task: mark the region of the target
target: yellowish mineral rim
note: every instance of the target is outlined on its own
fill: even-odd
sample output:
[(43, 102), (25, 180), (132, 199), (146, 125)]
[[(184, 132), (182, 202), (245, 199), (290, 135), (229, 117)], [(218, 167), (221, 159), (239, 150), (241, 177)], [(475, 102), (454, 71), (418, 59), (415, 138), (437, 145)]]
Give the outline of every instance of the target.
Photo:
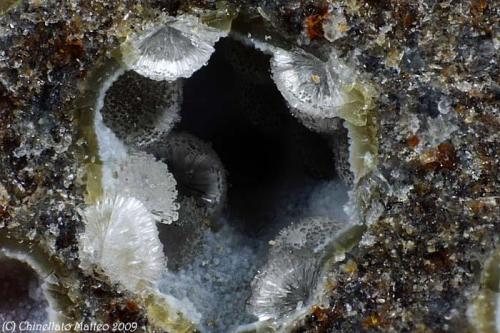
[(339, 116), (352, 125), (361, 127), (367, 125), (369, 115), (373, 110), (375, 106), (374, 100), (377, 94), (376, 90), (372, 86), (372, 85), (366, 82), (354, 82), (354, 83), (344, 86), (342, 90), (348, 102), (339, 109)]
[[(232, 26), (232, 21), (237, 17), (238, 13), (238, 8), (232, 4), (231, 4), (226, 1), (217, 1), (215, 10), (206, 11), (202, 11), (200, 14), (201, 21), (205, 24), (214, 28), (224, 31), (229, 32)], [(197, 14), (197, 10), (193, 8), (193, 14)]]
[(349, 162), (350, 168), (355, 177), (355, 182), (356, 182), (376, 167), (378, 158), (378, 150), (377, 129), (374, 116), (370, 116), (367, 125), (363, 126), (357, 126), (347, 123), (344, 125), (348, 130), (349, 142), (350, 140), (349, 149)]
[(355, 182), (367, 174), (376, 167), (378, 158), (378, 147), (376, 114), (375, 99), (378, 93), (373, 86), (368, 83), (359, 83), (355, 83), (344, 88), (345, 94), (349, 95), (348, 100), (352, 101), (341, 108), (339, 115), (346, 121), (344, 126), (348, 129), (349, 143), (349, 160), (350, 168), (355, 177)]
[(353, 225), (341, 232), (336, 238), (332, 245), (328, 250), (328, 254), (325, 260), (324, 269), (327, 272), (331, 270), (331, 266), (337, 262), (341, 261), (345, 259), (345, 254), (357, 245), (360, 241), (365, 231), (365, 226), (361, 225)]
[(498, 333), (498, 327), (499, 325), (497, 317), (500, 317), (500, 308), (499, 304), (500, 300), (500, 248), (498, 247), (487, 261), (481, 279), (480, 289), (469, 305), (468, 313), (468, 317), (476, 333)]
[(146, 298), (145, 302), (148, 320), (149, 320), (149, 331), (154, 332), (160, 330), (173, 333), (189, 333), (198, 331), (196, 325), (191, 321), (181, 312), (173, 307), (166, 298), (159, 294), (152, 294)]
[(86, 80), (80, 85), (80, 95), (74, 102), (73, 106), (75, 117), (76, 125), (78, 129), (80, 138), (79, 153), (83, 167), (81, 178), (86, 186), (85, 201), (88, 204), (96, 203), (103, 194), (102, 179), (102, 162), (99, 157), (99, 149), (98, 142), (95, 130), (94, 121), (98, 100), (104, 92), (104, 86), (120, 68), (120, 64), (114, 58), (103, 60), (89, 73)]

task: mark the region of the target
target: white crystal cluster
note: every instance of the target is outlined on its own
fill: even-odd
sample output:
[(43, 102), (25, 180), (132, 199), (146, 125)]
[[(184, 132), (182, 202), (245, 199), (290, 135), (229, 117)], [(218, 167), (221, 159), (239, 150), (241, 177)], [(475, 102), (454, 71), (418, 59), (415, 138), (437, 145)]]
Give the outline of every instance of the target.
[(178, 205), (175, 201), (177, 196), (176, 184), (175, 180), (164, 163), (158, 161), (152, 156), (145, 153), (132, 151), (119, 139), (113, 131), (104, 124), (103, 117), (100, 111), (103, 107), (106, 93), (112, 85), (123, 73), (124, 69), (119, 69), (105, 81), (102, 85), (95, 109), (94, 124), (99, 150), (99, 155), (102, 165), (102, 186), (104, 194), (111, 196), (121, 194), (126, 194), (130, 197), (140, 200), (150, 211), (158, 222), (170, 223), (178, 218)]
[(170, 81), (189, 77), (196, 71), (206, 64), (214, 51), (214, 45), (220, 38), (226, 36), (227, 32), (205, 25), (195, 16), (185, 14), (174, 18), (170, 17), (166, 18), (164, 22), (147, 27), (142, 33), (131, 35), (123, 47), (123, 60), (127, 67), (146, 77), (156, 80), (166, 80)]
[(289, 50), (267, 44), (257, 40), (243, 40), (244, 42), (251, 43), (258, 49), (271, 55), (271, 70), (273, 79), (277, 87), (290, 106), (292, 114), (298, 118), (306, 127), (321, 133), (330, 133), (339, 127), (335, 119), (340, 118), (356, 126), (366, 126), (368, 111), (373, 108), (373, 99), (376, 93), (369, 83), (361, 81), (359, 72), (342, 60), (334, 49), (320, 58), (308, 52), (301, 48), (295, 47)]
[(316, 132), (324, 134), (335, 134), (339, 129), (343, 119), (345, 126), (349, 132), (350, 140), (357, 148), (350, 152), (351, 171), (354, 175), (356, 181), (376, 166), (376, 141), (373, 124), (370, 120), (370, 114), (374, 107), (374, 99), (377, 93), (371, 84), (361, 78), (361, 74), (351, 65), (342, 60), (333, 47), (328, 54), (319, 57), (298, 47), (288, 50), (253, 39), (249, 39), (239, 36), (242, 41), (251, 44), (260, 50), (271, 55), (271, 70), (273, 79), (280, 92), (289, 105), (291, 113), (308, 128)]
[[(151, 133), (144, 122), (138, 124), (144, 128), (137, 129), (137, 123), (120, 122), (121, 127), (114, 127), (115, 132), (104, 123), (102, 111), (105, 104), (106, 94), (117, 80), (126, 78), (125, 69), (111, 62), (98, 69), (99, 76), (97, 82), (88, 88), (95, 104), (91, 107), (93, 114), (93, 125), (97, 146), (97, 157), (96, 164), (102, 172), (96, 174), (101, 186), (81, 211), (86, 229), (79, 235), (79, 255), (81, 268), (88, 274), (99, 272), (107, 276), (111, 282), (120, 284), (127, 289), (147, 297), (156, 290), (156, 283), (166, 268), (166, 259), (163, 253), (163, 246), (159, 239), (156, 222), (170, 223), (178, 218), (178, 209), (176, 183), (169, 171), (167, 165), (147, 153), (139, 151), (134, 147), (136, 142), (123, 142), (123, 134), (146, 129), (141, 136), (147, 136)], [(172, 127), (172, 119), (177, 118), (178, 108), (172, 112), (170, 97), (160, 97), (155, 101), (160, 101), (158, 106), (151, 100), (144, 105), (154, 109), (134, 111), (155, 114), (150, 123), (161, 126), (161, 133), (167, 132)], [(120, 89), (125, 101), (132, 102), (136, 99), (147, 98), (140, 89), (130, 87), (122, 89), (126, 83), (120, 82)], [(108, 103), (107, 107), (112, 107), (116, 113), (134, 112), (127, 103), (119, 104), (117, 96), (114, 103)], [(160, 93), (170, 94), (168, 89)], [(174, 90), (174, 101), (178, 99)], [(130, 130), (123, 129), (128, 125)]]
[(352, 70), (341, 63), (333, 51), (329, 56), (328, 60), (325, 62), (299, 48), (295, 48), (290, 51), (279, 49), (276, 50), (271, 61), (271, 67), (274, 80), (278, 88), (291, 107), (296, 108), (308, 114), (323, 118), (337, 116), (339, 108), (352, 102), (341, 88), (352, 83), (355, 77)]
[[(294, 115), (308, 127), (319, 132), (325, 132), (326, 130), (324, 122), (331, 122), (333, 118), (339, 117), (356, 126), (364, 126), (366, 122), (366, 112), (373, 107), (371, 101), (375, 93), (369, 84), (360, 80), (360, 75), (353, 66), (349, 65), (341, 59), (333, 47), (327, 53), (320, 51), (313, 55), (311, 48), (307, 48), (306, 41), (302, 47), (294, 47), (287, 49), (256, 39), (238, 36), (262, 51), (271, 54), (271, 69), (274, 82), (293, 111)], [(341, 37), (349, 29), (341, 9), (330, 3), (328, 18), (322, 24), (326, 39), (333, 41)], [(272, 8), (276, 6), (275, 2), (262, 3), (257, 11), (263, 18), (273, 24)], [(280, 7), (294, 6), (285, 1)], [(335, 126), (329, 130), (335, 130)]]
[(94, 266), (102, 270), (112, 281), (120, 283), (128, 289), (137, 292), (141, 292), (153, 287), (165, 269), (165, 262), (162, 245), (158, 237), (158, 231), (151, 215), (146, 207), (138, 200), (127, 196), (118, 195), (114, 196), (106, 196), (97, 204), (89, 206), (82, 211), (85, 223), (85, 232), (81, 234), (79, 242), (79, 255), (81, 262), (81, 267), (90, 271)]
[(285, 316), (291, 315), (294, 311), (299, 310), (310, 305), (310, 302), (317, 283), (319, 272), (318, 263), (309, 251), (297, 252), (291, 253), (282, 253), (273, 257), (263, 269), (261, 273), (257, 276), (252, 284), (254, 292), (250, 301), (250, 311), (259, 318), (259, 321), (274, 320), (282, 319)]
[(178, 219), (178, 213), (179, 205), (176, 201), (177, 196), (176, 181), (165, 163), (159, 161), (152, 155), (138, 151), (129, 153), (125, 161), (118, 166), (108, 184), (105, 188), (105, 192), (118, 194), (139, 199), (157, 221), (165, 223), (171, 223)]
[(281, 231), (277, 238), (271, 242), (272, 246), (267, 262), (251, 284), (253, 292), (250, 301), (250, 311), (256, 315), (260, 321), (277, 321), (289, 319), (305, 308), (309, 307), (313, 301), (318, 301), (316, 293), (321, 275), (323, 263), (329, 255), (333, 255), (332, 244), (347, 225), (343, 222), (326, 218), (317, 218), (306, 218), (296, 224), (292, 224)]
[[(262, 322), (272, 322), (272, 327), (276, 328), (304, 313), (311, 305), (319, 302), (327, 263), (335, 260), (343, 232), (349, 227), (340, 219), (331, 218), (331, 201), (323, 202), (319, 196), (315, 198), (316, 206), (308, 208), (323, 217), (308, 217), (307, 213), (300, 216), (299, 222), (284, 228), (273, 241), (265, 264), (257, 248), (248, 247), (225, 225), (219, 233), (179, 223), (161, 227), (173, 230), (178, 227), (193, 233), (203, 245), (195, 248), (189, 237), (187, 248), (199, 254), (195, 259), (184, 262), (178, 272), (167, 272), (163, 246), (155, 222), (171, 223), (177, 221), (183, 204), (190, 211), (186, 218), (200, 217), (199, 224), (216, 215), (224, 205), (227, 188), (225, 168), (217, 155), (210, 146), (190, 134), (171, 131), (179, 117), (182, 89), (180, 78), (187, 78), (207, 63), (213, 52), (215, 43), (228, 32), (207, 26), (200, 18), (186, 14), (176, 17), (164, 17), (154, 24), (146, 25), (142, 32), (130, 35), (122, 47), (122, 59), (128, 72), (122, 68), (104, 82), (97, 102), (94, 123), (102, 166), (102, 181), (103, 195), (100, 201), (82, 210), (86, 229), (79, 238), (81, 266), (87, 272), (96, 271), (104, 273), (114, 282), (149, 299), (161, 291), (163, 299), (180, 313), (188, 313), (186, 317), (210, 331), (236, 326), (228, 318), (239, 323), (257, 319)], [(338, 130), (342, 120), (357, 128), (367, 126), (367, 113), (372, 107), (372, 90), (360, 82), (358, 73), (339, 58), (334, 50), (319, 57), (300, 48), (285, 49), (254, 41), (256, 47), (270, 54), (272, 79), (289, 106), (293, 115), (309, 128), (317, 132), (331, 134)], [(231, 316), (235, 309), (242, 309), (247, 299), (249, 312)], [(182, 238), (180, 232), (172, 237)], [(258, 265), (262, 269), (256, 274)]]
[[(112, 282), (119, 283), (129, 290), (146, 294), (152, 292), (161, 274), (165, 272), (165, 258), (155, 222), (171, 223), (178, 220), (177, 183), (166, 164), (140, 149), (147, 144), (155, 144), (167, 135), (179, 117), (182, 85), (177, 79), (188, 77), (206, 63), (214, 51), (214, 44), (227, 33), (203, 24), (199, 18), (187, 14), (174, 18), (164, 18), (161, 24), (149, 25), (142, 33), (131, 35), (122, 48), (122, 58), (127, 68), (141, 75), (119, 68), (101, 83), (95, 107), (94, 126), (98, 147), (98, 155), (102, 169), (102, 195), (98, 202), (89, 205), (81, 211), (85, 221), (85, 230), (80, 236), (80, 250), (81, 267), (86, 271), (98, 270), (108, 276)], [(214, 211), (220, 206), (225, 195), (225, 180), (224, 169), (214, 152), (194, 138), (184, 136), (181, 140), (173, 139), (168, 152), (180, 163), (175, 164), (181, 171), (183, 183), (197, 198), (206, 203), (206, 210)], [(167, 294), (170, 307), (176, 308), (182, 302)]]

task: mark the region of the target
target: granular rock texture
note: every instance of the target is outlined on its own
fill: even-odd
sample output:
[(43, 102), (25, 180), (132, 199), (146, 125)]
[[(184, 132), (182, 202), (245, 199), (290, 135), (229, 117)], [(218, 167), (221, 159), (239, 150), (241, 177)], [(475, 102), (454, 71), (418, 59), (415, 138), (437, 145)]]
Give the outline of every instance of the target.
[[(377, 172), (388, 186), (381, 194), (369, 181), (362, 180), (358, 187), (366, 187), (373, 197), (378, 196), (385, 209), (377, 220), (371, 221), (361, 243), (348, 256), (357, 269), (339, 266), (335, 271), (337, 278), (329, 300), (331, 308), (306, 320), (308, 331), (322, 332), (331, 329), (348, 332), (360, 331), (431, 332), (442, 331), (461, 332), (469, 331), (464, 313), (471, 293), (477, 289), (478, 277), (485, 259), (498, 241), (499, 230), (498, 183), (499, 104), (498, 75), (498, 15), (496, 7), (484, 1), (418, 2), (394, 1), (361, 1), (356, 8), (345, 8), (349, 31), (333, 45), (349, 54), (357, 54), (358, 61), (371, 74), (381, 93), (378, 106), (379, 138), (379, 159)], [(438, 132), (428, 136), (439, 120)]]
[[(374, 111), (377, 125), (378, 159), (376, 168), (354, 185), (353, 194), (361, 204), (359, 209), (367, 228), (362, 240), (331, 271), (335, 278), (328, 292), (329, 308), (316, 308), (295, 328), (297, 332), (468, 332), (472, 330), (465, 314), (469, 302), (479, 287), (480, 275), (486, 259), (496, 247), (500, 230), (498, 155), (500, 125), (499, 106), (498, 30), (499, 15), (494, 3), (483, 0), (460, 1), (404, 0), (277, 1), (241, 0), (240, 14), (262, 12), (289, 46), (299, 44), (312, 49), (334, 47), (342, 59), (347, 59), (370, 78), (379, 93)], [(84, 106), (75, 104), (80, 86), (91, 69), (104, 58), (110, 57), (130, 31), (162, 9), (172, 14), (194, 7), (215, 7), (215, 1), (57, 1), (21, 1), (7, 9), (0, 6), (0, 247), (5, 239), (32, 244), (48, 255), (72, 304), (68, 316), (88, 321), (135, 321), (143, 328), (147, 323), (144, 306), (136, 296), (114, 285), (98, 273), (88, 276), (79, 270), (77, 238), (83, 227), (77, 208), (84, 202), (84, 166), (93, 157), (88, 154), (90, 143), (80, 138), (78, 110)], [(331, 31), (340, 28), (333, 38)]]
[(42, 253), (52, 264), (58, 279), (57, 283), (61, 293), (68, 295), (70, 302), (66, 314), (68, 319), (74, 319), (110, 322), (131, 317), (143, 324), (143, 316), (132, 295), (121, 292), (101, 281), (85, 276), (78, 270), (77, 245), (77, 236), (83, 225), (75, 208), (83, 202), (82, 166), (88, 156), (83, 155), (85, 142), (79, 139), (75, 115), (82, 105), (74, 105), (80, 82), (97, 59), (106, 55), (117, 43), (117, 37), (113, 30), (119, 23), (111, 18), (118, 15), (124, 16), (128, 5), (103, 1), (82, 2), (56, 1), (46, 4), (36, 2), (22, 1), (0, 15), (0, 160), (0, 230), (1, 246), (12, 243), (15, 248), (23, 248), (31, 252)]

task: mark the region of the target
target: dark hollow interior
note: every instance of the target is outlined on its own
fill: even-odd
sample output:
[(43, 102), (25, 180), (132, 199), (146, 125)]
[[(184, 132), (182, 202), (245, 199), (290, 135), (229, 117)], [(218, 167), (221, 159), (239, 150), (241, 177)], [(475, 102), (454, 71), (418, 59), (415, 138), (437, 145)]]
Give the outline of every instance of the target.
[(2, 257), (0, 260), (0, 321), (5, 320), (14, 320), (18, 321), (25, 320), (29, 320), (33, 322), (43, 322), (46, 318), (46, 308), (49, 304), (41, 293), (40, 286), (40, 282), (37, 273), (26, 264), (18, 260)]
[(273, 221), (277, 206), (287, 195), (313, 183), (334, 178), (333, 156), (325, 138), (307, 129), (291, 115), (285, 102), (272, 80), (269, 65), (269, 56), (230, 38), (226, 38), (216, 43), (216, 50), (209, 63), (185, 82), (181, 119), (178, 129), (186, 131), (211, 144), (219, 156), (227, 170), (229, 184), (226, 211), (231, 221), (239, 221), (238, 226), (248, 235), (260, 232)]

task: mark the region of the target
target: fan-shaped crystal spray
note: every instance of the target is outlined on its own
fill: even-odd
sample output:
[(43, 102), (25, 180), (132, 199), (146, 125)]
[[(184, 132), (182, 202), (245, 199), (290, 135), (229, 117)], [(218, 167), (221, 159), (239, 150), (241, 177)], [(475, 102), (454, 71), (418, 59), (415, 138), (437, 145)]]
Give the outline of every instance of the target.
[[(176, 183), (165, 164), (157, 160), (152, 156), (142, 152), (133, 152), (117, 135), (126, 138), (131, 132), (136, 134), (142, 131), (145, 137), (153, 137), (148, 135), (156, 132), (146, 126), (142, 130), (137, 128), (137, 123), (129, 123), (118, 116), (109, 118), (108, 121), (115, 126), (116, 133), (106, 126), (101, 110), (105, 108), (105, 102), (106, 94), (120, 78), (126, 78), (127, 74), (122, 68), (118, 68), (101, 83), (95, 105), (94, 128), (97, 140), (99, 157), (102, 167), (102, 175), (100, 183), (103, 192), (115, 194), (126, 194), (139, 200), (148, 208), (158, 222), (170, 223), (178, 218), (178, 205), (175, 201), (177, 197)], [(133, 109), (128, 104), (123, 105), (118, 96), (112, 96), (112, 103), (108, 104), (108, 116), (116, 111), (118, 115), (120, 110), (133, 113)], [(139, 91), (130, 91), (125, 81), (123, 89), (136, 96), (144, 93)], [(162, 111), (159, 117), (159, 123), (170, 116)], [(120, 94), (121, 82), (110, 95)], [(165, 133), (171, 125), (167, 119), (162, 132)], [(138, 115), (130, 115), (140, 124), (144, 124)], [(125, 97), (126, 103), (133, 103), (131, 97)], [(149, 114), (156, 112), (153, 110), (145, 112)], [(141, 136), (131, 136), (131, 138), (137, 139)], [(156, 123), (153, 118), (149, 124)], [(142, 96), (147, 99), (151, 98), (146, 95)], [(165, 97), (164, 101), (169, 100), (169, 97)], [(147, 105), (148, 101), (143, 102)]]
[(252, 283), (253, 294), (250, 303), (250, 311), (261, 320), (278, 319), (291, 314), (296, 310), (301, 308), (309, 303), (318, 279), (319, 270), (318, 263), (309, 251), (295, 251), (288, 253), (283, 253), (273, 256), (265, 266), (260, 274), (257, 275)]
[(356, 82), (356, 72), (341, 61), (334, 52), (329, 54), (328, 59), (324, 61), (301, 49), (295, 48), (290, 51), (277, 48), (272, 48), (274, 54), (271, 63), (273, 78), (278, 88), (291, 107), (313, 118), (322, 120), (327, 118), (340, 117), (358, 126), (363, 126), (366, 122), (366, 112), (371, 106), (371, 98), (368, 86), (364, 86)]
[(225, 169), (214, 150), (207, 144), (190, 134), (174, 132), (160, 141), (146, 147), (147, 151), (168, 164), (177, 181), (179, 191), (183, 196), (195, 198), (201, 207), (205, 209), (207, 216), (211, 215), (217, 211), (224, 202), (226, 191), (226, 180)]
[(142, 152), (133, 152), (113, 171), (113, 175), (109, 180), (105, 187), (105, 191), (118, 194), (130, 196), (139, 199), (158, 222), (170, 223), (178, 219), (178, 213), (179, 205), (176, 201), (177, 195), (176, 182), (165, 163), (159, 161), (152, 155)]
[(112, 281), (121, 283), (128, 289), (136, 292), (140, 292), (152, 286), (160, 277), (165, 268), (165, 259), (155, 223), (147, 208), (138, 200), (132, 197), (123, 196), (105, 195), (103, 200), (94, 205), (89, 206), (82, 212), (85, 223), (85, 232), (80, 235), (79, 246), (79, 254), (82, 268), (89, 270), (95, 265), (101, 269)]
[(202, 23), (199, 18), (186, 14), (173, 18), (169, 16), (164, 23), (146, 28), (143, 33), (131, 36), (122, 48), (123, 54), (123, 60), (129, 68), (144, 76), (154, 80), (166, 80), (171, 81), (180, 78), (188, 78), (196, 71), (206, 64), (214, 51), (214, 44), (222, 37), (226, 36), (227, 32), (210, 27)]
[(304, 306), (308, 306), (314, 295), (322, 267), (323, 259), (331, 243), (345, 224), (341, 222), (323, 218), (307, 218), (296, 224), (292, 224), (281, 232), (275, 240), (271, 242), (273, 246), (270, 251), (268, 261), (254, 280), (252, 284), (253, 293), (250, 302), (250, 310), (261, 320), (277, 320), (292, 314), (296, 310)]
[(103, 106), (100, 111), (105, 125), (111, 129), (121, 141), (130, 146), (139, 146), (153, 141), (163, 134), (168, 133), (180, 118), (178, 114), (182, 103), (182, 82), (178, 80), (174, 82), (156, 81), (146, 78), (132, 71), (127, 71), (116, 79), (105, 94)]

